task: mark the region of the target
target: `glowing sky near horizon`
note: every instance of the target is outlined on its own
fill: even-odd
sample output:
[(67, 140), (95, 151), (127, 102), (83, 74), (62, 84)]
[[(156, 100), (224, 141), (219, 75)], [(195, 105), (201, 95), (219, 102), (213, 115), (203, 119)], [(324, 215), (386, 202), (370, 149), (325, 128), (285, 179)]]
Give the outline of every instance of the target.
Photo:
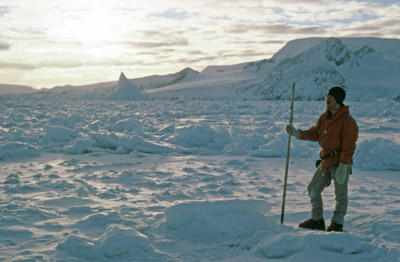
[(97, 0), (17, 0), (0, 0), (0, 83), (27, 85), (37, 88), (69, 84), (78, 85), (117, 80), (121, 71), (129, 78), (134, 78), (158, 74), (174, 73), (188, 67), (200, 71), (209, 65), (226, 65), (269, 58), (290, 40), (308, 37), (369, 37), (400, 38), (400, 4), (399, 0), (366, 1), (274, 0), (267, 1), (247, 0), (151, 0), (143, 1), (115, 0), (111, 1)]

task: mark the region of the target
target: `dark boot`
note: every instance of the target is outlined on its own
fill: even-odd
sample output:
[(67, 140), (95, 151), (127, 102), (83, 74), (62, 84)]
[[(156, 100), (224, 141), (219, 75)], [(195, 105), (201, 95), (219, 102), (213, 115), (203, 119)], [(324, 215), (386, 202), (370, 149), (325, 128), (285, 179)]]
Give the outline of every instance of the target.
[(318, 230), (325, 230), (325, 224), (324, 220), (322, 220), (316, 221), (312, 219), (308, 219), (299, 224), (299, 228), (313, 229)]
[(344, 225), (340, 224), (334, 222), (331, 222), (331, 223), (327, 230), (329, 232), (335, 231), (336, 232), (343, 232), (343, 226)]

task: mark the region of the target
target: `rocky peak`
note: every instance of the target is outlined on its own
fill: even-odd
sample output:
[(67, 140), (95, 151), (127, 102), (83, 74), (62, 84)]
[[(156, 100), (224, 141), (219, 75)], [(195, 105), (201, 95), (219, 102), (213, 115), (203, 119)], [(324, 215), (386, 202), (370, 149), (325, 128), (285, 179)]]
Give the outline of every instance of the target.
[(347, 47), (347, 46), (343, 44), (341, 40), (336, 38), (330, 38), (325, 41), (326, 48), (325, 46), (325, 56), (327, 60), (333, 62), (338, 66), (340, 66), (351, 58), (351, 52)]

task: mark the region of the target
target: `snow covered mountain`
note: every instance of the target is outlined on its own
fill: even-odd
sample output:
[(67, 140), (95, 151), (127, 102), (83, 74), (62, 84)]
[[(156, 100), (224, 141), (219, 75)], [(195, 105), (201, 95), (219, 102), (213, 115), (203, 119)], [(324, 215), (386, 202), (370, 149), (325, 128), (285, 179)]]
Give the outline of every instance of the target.
[[(368, 95), (377, 98), (381, 98), (392, 99), (398, 95), (400, 91), (399, 86), (400, 77), (397, 72), (400, 72), (400, 59), (396, 56), (389, 57), (377, 51), (372, 47), (361, 42), (360, 45), (352, 49), (339, 39), (335, 38), (329, 38), (299, 54), (293, 53), (293, 43), (288, 44), (288, 51), (284, 48), (271, 59), (273, 66), (269, 65), (266, 73), (244, 84), (240, 89), (250, 90), (255, 94), (267, 99), (288, 99), (290, 90), (289, 87), (292, 82), (296, 82), (296, 98), (303, 100), (316, 100), (323, 99), (327, 89), (333, 85), (343, 85), (348, 91), (348, 99), (355, 100), (359, 100)], [(301, 42), (299, 46), (304, 46)]]
[(0, 84), (0, 95), (9, 94), (24, 94), (31, 93), (37, 91), (37, 90), (29, 86), (19, 85)]
[[(394, 59), (400, 62), (400, 56), (399, 39), (391, 39), (367, 37), (358, 37), (356, 38), (335, 38), (341, 40), (341, 42), (351, 49), (355, 49), (362, 46), (367, 45), (371, 47), (384, 56), (388, 58)], [(328, 39), (329, 38), (304, 38), (302, 39), (298, 39), (287, 42), (284, 47), (275, 54), (271, 59), (277, 60), (281, 60), (293, 57), (298, 55), (302, 53)], [(335, 39), (334, 37), (329, 39)]]
[[(296, 82), (296, 99), (303, 100), (323, 100), (327, 89), (334, 85), (341, 85), (348, 91), (347, 100), (355, 100), (398, 99), (400, 92), (400, 39), (364, 38), (306, 38), (290, 41), (270, 59), (232, 65), (208, 66), (201, 73), (188, 68), (174, 74), (149, 76), (125, 81), (125, 86), (129, 82), (135, 85), (143, 94), (153, 99), (265, 99), (273, 100), (289, 99), (290, 86)], [(41, 95), (73, 98), (90, 99), (131, 99), (136, 100), (137, 96), (132, 93), (128, 96), (124, 95), (124, 87), (115, 93), (116, 81), (82, 86), (72, 86), (56, 87), (48, 91), (42, 91)]]
[(270, 59), (233, 65), (221, 66), (210, 66), (203, 70), (199, 79), (175, 84), (144, 91), (154, 98), (163, 99), (181, 98), (198, 99), (229, 99), (233, 98), (244, 99), (289, 99), (290, 85), (296, 81), (296, 99), (305, 100), (319, 100), (324, 99), (327, 89), (334, 85), (342, 85), (348, 92), (347, 100), (374, 100), (378, 98), (393, 99), (400, 95), (400, 75), (400, 40), (394, 39), (368, 38), (307, 38), (290, 41)]
[[(269, 72), (268, 76), (265, 80), (266, 84), (262, 87), (258, 87), (258, 92), (261, 88), (261, 93), (269, 98), (280, 96), (288, 96), (288, 92), (284, 91), (289, 82), (286, 79), (290, 78), (291, 82), (296, 82), (298, 87), (298, 93), (300, 98), (312, 100), (317, 99), (321, 99), (324, 95), (327, 88), (332, 85), (343, 85), (348, 91), (348, 99), (357, 100), (362, 99), (364, 96), (373, 94), (377, 98), (383, 98), (392, 99), (400, 92), (398, 83), (400, 79), (398, 73), (400, 69), (400, 61), (399, 50), (396, 55), (388, 56), (376, 50), (382, 50), (380, 43), (376, 43), (370, 42), (370, 45), (365, 44), (357, 39), (347, 39), (348, 45), (339, 39), (331, 38), (323, 41), (319, 44), (295, 56), (284, 59), (274, 69)], [(275, 76), (281, 76), (280, 79)]]
[(178, 83), (187, 82), (198, 78), (202, 75), (199, 72), (195, 71), (190, 68), (186, 68), (179, 72), (173, 74), (163, 75), (156, 75), (140, 78), (134, 79), (130, 81), (138, 86), (140, 90), (147, 90), (156, 89), (161, 87), (168, 86)]

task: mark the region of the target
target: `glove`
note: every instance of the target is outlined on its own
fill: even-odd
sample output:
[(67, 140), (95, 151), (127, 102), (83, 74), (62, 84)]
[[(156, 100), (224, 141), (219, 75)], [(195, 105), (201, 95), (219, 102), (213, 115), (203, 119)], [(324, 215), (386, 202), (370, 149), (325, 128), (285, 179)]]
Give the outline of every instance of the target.
[(292, 135), (293, 136), (297, 138), (295, 139), (299, 139), (301, 135), (301, 132), (292, 125), (286, 125), (285, 130), (288, 135)]
[(351, 165), (347, 164), (339, 163), (339, 164), (336, 170), (335, 177), (338, 184), (340, 185), (344, 184), (345, 181), (348, 173), (349, 167)]

